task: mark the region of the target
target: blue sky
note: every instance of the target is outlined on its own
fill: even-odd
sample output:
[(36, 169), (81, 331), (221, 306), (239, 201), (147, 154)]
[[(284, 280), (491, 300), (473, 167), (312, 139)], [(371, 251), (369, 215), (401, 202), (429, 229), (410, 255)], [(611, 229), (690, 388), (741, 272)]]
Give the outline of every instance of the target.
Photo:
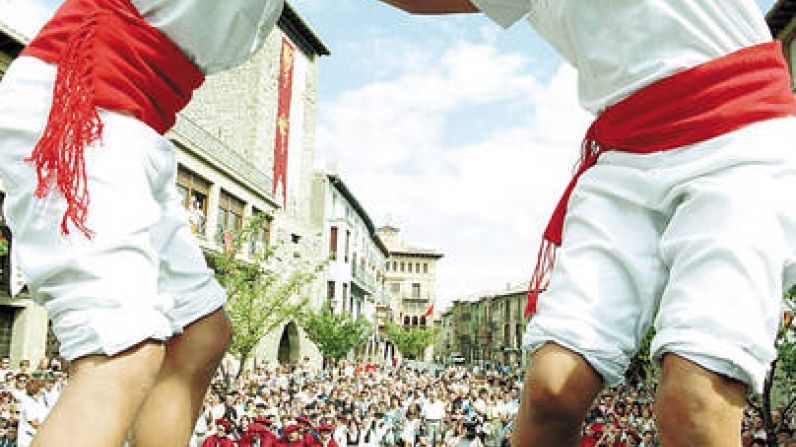
[[(295, 0), (291, 2), (333, 52), (320, 63), (317, 166), (338, 170), (378, 225), (388, 223), (401, 227), (408, 242), (440, 250), (446, 255), (440, 263), (437, 289), (441, 306), (454, 298), (527, 280), (534, 265), (541, 230), (569, 175), (581, 137), (591, 118), (577, 107), (574, 72), (524, 23), (504, 31), (482, 16), (411, 17), (373, 0)], [(35, 4), (50, 10), (59, 2), (51, 0), (0, 0), (0, 5), (19, 13)], [(761, 9), (768, 10), (775, 0), (756, 0)]]

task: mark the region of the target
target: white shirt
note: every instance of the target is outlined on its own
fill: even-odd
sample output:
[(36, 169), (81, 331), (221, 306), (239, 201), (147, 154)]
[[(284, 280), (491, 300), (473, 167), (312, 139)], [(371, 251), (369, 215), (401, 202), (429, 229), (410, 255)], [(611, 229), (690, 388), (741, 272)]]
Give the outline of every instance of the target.
[(427, 420), (434, 421), (438, 421), (442, 419), (445, 415), (445, 403), (440, 400), (428, 400), (423, 403), (422, 408), (422, 416)]
[(132, 0), (133, 4), (149, 24), (166, 34), (188, 57), (192, 62), (206, 74), (212, 74), (236, 66), (250, 58), (262, 45), (279, 18), (283, 8), (284, 0)]
[(667, 76), (750, 46), (770, 41), (771, 37), (763, 16), (754, 0), (472, 0), (473, 4), (501, 26), (507, 27), (529, 14), (530, 24), (578, 70), (580, 101), (584, 108), (598, 114), (608, 106), (620, 101), (639, 89)]
[(39, 424), (43, 423), (49, 411), (42, 398), (33, 398), (25, 394), (20, 401), (20, 410), (18, 432), (18, 445), (21, 447), (27, 447), (30, 443), (37, 430), (29, 423), (32, 421), (38, 421)]

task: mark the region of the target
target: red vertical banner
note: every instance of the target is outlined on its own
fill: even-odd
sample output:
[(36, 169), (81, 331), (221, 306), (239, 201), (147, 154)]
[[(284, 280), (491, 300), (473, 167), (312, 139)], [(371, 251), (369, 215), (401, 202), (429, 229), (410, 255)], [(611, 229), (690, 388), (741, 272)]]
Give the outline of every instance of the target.
[(290, 118), (294, 64), (295, 49), (287, 39), (283, 37), (281, 48), (278, 96), (274, 158), (273, 192), (276, 196), (280, 186), (283, 200), (283, 206), (287, 207), (287, 177), (288, 155), (288, 145), (290, 130)]

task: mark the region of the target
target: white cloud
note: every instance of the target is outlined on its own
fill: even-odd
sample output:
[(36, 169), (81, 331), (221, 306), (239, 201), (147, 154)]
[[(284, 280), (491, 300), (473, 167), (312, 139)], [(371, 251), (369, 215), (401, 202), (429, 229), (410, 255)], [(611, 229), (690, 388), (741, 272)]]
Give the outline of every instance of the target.
[(50, 16), (55, 8), (49, 0), (0, 0), (0, 21), (9, 26), (16, 31), (29, 38), (34, 36)]
[[(523, 55), (500, 52), (489, 44), (461, 41), (449, 49), (437, 51), (415, 46), (420, 53), (433, 52), (429, 57), (418, 57), (416, 61), (405, 59), (392, 76), (356, 87), (322, 105), (318, 141), (320, 163), (333, 161), (376, 222), (383, 223), (387, 215), (402, 229), (408, 242), (441, 250), (446, 256), (440, 264), (437, 292), (443, 302), (478, 290), (494, 288), (528, 277), (535, 261), (541, 230), (569, 178), (581, 139), (591, 118), (577, 106), (575, 70), (562, 66), (547, 84), (533, 76), (531, 59)], [(459, 131), (466, 135), (465, 143), (451, 143), (450, 135)]]

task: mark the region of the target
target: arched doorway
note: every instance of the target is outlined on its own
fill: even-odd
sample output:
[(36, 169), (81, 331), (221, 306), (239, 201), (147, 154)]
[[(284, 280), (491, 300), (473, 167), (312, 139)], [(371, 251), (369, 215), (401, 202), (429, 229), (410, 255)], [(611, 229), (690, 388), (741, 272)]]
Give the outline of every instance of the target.
[(299, 361), (299, 352), (300, 348), (299, 343), (299, 336), (298, 329), (295, 323), (291, 321), (285, 326), (279, 343), (278, 360), (280, 364), (295, 363)]

